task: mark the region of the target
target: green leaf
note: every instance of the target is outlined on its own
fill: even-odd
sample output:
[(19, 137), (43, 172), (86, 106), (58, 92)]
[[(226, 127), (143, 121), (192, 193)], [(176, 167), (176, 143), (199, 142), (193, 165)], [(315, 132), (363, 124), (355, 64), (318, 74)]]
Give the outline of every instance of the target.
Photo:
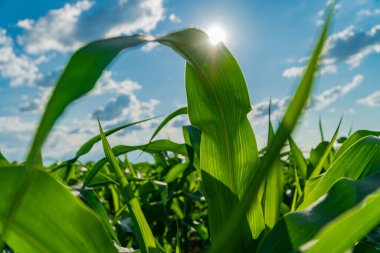
[(92, 42), (78, 50), (71, 58), (59, 80), (51, 96), (41, 120), (27, 159), (27, 168), (33, 167), (43, 144), (57, 119), (65, 110), (69, 104), (86, 94), (92, 89), (104, 70), (119, 53), (124, 49), (130, 47), (134, 47), (141, 44), (148, 39), (144, 36), (124, 36)]
[(322, 122), (321, 116), (319, 116), (319, 127), (321, 139), (321, 142), (324, 142), (324, 136)]
[(187, 107), (182, 107), (169, 114), (158, 126), (151, 137), (148, 143), (152, 143), (151, 142), (164, 126), (166, 126), (168, 122), (169, 122), (176, 117), (182, 115), (186, 115), (187, 113)]
[(315, 180), (307, 183), (305, 189), (304, 201), (299, 207), (299, 209), (303, 209), (307, 207), (317, 200), (328, 191), (333, 184), (343, 177), (354, 179), (362, 178), (378, 169), (378, 164), (380, 164), (380, 139), (373, 136), (367, 136), (358, 141), (354, 144), (335, 160), (325, 174)]
[[(185, 144), (180, 144), (167, 140), (157, 140), (149, 144), (134, 146), (128, 146), (122, 145), (116, 146), (112, 149), (113, 155), (117, 156), (131, 152), (137, 150), (141, 150), (148, 153), (156, 153), (166, 151), (170, 151), (177, 154), (181, 154), (187, 157), (187, 152)], [(107, 162), (107, 158), (103, 158), (96, 162), (95, 164), (91, 169), (87, 175), (83, 183), (82, 189), (90, 185), (90, 183), (97, 174)]]
[(105, 136), (99, 121), (98, 119), (99, 129), (104, 151), (108, 161), (113, 169), (118, 179), (122, 193), (125, 199), (134, 227), (135, 232), (138, 242), (138, 244), (142, 252), (143, 253), (150, 253), (159, 252), (152, 232), (149, 226), (141, 209), (138, 198), (135, 195), (124, 173), (120, 167)]
[[(258, 248), (258, 253), (298, 252), (302, 246), (312, 243), (314, 237), (321, 231), (338, 221), (349, 212), (362, 205), (360, 202), (373, 193), (378, 192), (378, 188), (380, 180), (380, 173), (377, 173), (359, 181), (355, 181), (350, 179), (344, 178), (335, 183), (326, 195), (312, 206), (305, 210), (291, 213), (281, 218), (275, 226), (263, 239)], [(340, 242), (340, 238), (350, 233), (355, 234), (356, 228), (360, 222), (358, 222), (349, 229), (341, 230), (329, 238), (335, 242), (328, 245), (332, 247)], [(345, 251), (335, 250), (331, 248), (328, 250), (315, 252), (343, 252)], [(373, 209), (378, 211), (376, 208)]]
[[(211, 239), (220, 234), (226, 220), (232, 215), (232, 211), (237, 207), (242, 196), (247, 189), (249, 181), (255, 174), (259, 163), (257, 147), (254, 134), (247, 118), (247, 113), (252, 109), (244, 77), (238, 64), (227, 48), (223, 44), (213, 45), (209, 42), (208, 36), (204, 33), (195, 29), (177, 32), (158, 39), (159, 42), (171, 47), (186, 59), (186, 88), (188, 103), (188, 113), (191, 124), (201, 129), (202, 135), (200, 150), (200, 164), (203, 187), (208, 205), (208, 213)], [(245, 224), (241, 226), (242, 233), (237, 244), (236, 252), (247, 249), (253, 238), (257, 238), (264, 227), (263, 215), (258, 199), (248, 214)]]
[(326, 21), (320, 37), (300, 84), (287, 110), (276, 134), (265, 154), (260, 165), (260, 169), (256, 173), (249, 183), (249, 191), (246, 191), (242, 199), (241, 203), (232, 216), (225, 224), (224, 228), (220, 232), (213, 242), (212, 253), (220, 252), (231, 243), (231, 239), (243, 222), (245, 215), (258, 198), (258, 193), (260, 185), (262, 181), (272, 168), (276, 158), (280, 153), (281, 149), (293, 130), (306, 104), (311, 92), (313, 86), (315, 74), (317, 70), (319, 59), (321, 54), (331, 21), (333, 10), (335, 8), (330, 6)]
[(186, 145), (184, 144), (180, 144), (173, 142), (169, 140), (163, 139), (164, 140), (160, 140), (154, 141), (149, 144), (134, 146), (119, 145), (114, 147), (113, 150), (114, 154), (117, 156), (128, 153), (129, 152), (137, 150), (141, 150), (145, 152), (153, 154), (153, 153), (157, 153), (161, 152), (168, 151), (178, 154), (183, 154), (181, 155), (187, 156), (187, 152)]
[[(95, 144), (101, 140), (101, 139), (100, 135), (96, 135), (82, 145), (77, 151), (75, 157), (66, 161), (59, 165), (56, 169), (67, 165), (75, 162), (80, 157), (90, 152), (92, 148)], [(151, 118), (147, 119), (122, 125), (106, 131), (104, 132), (105, 136), (108, 136), (116, 132), (134, 125), (139, 124), (153, 119), (155, 118)]]
[(290, 156), (294, 159), (296, 170), (297, 168), (299, 172), (304, 180), (306, 180), (307, 176), (307, 164), (306, 160), (303, 155), (301, 151), (294, 141), (290, 135), (289, 138), (289, 143), (292, 156)]
[[(375, 227), (380, 224), (379, 205), (380, 207), (380, 188), (377, 191), (367, 197), (359, 204), (330, 223), (319, 232), (312, 240), (313, 246), (309, 249), (305, 251), (308, 253), (331, 252), (344, 252), (354, 246), (360, 239), (364, 237)], [(380, 181), (377, 181), (378, 185)]]
[(86, 190), (80, 192), (80, 198), (92, 209), (96, 212), (101, 219), (107, 230), (112, 239), (120, 245), (120, 243), (115, 232), (112, 227), (110, 223), (110, 221), (106, 211), (104, 208), (97, 195), (96, 192), (90, 189), (84, 189)]
[(189, 151), (189, 157), (192, 158), (192, 162), (194, 167), (200, 172), (200, 152), (201, 134), (201, 130), (198, 128), (194, 126), (190, 125), (186, 126), (183, 126), (182, 131), (183, 129), (183, 134), (185, 141), (185, 143), (191, 147), (194, 153), (192, 157), (191, 156)]
[(10, 166), (11, 165), (9, 161), (5, 158), (3, 154), (0, 152), (0, 167)]
[(341, 118), (337, 128), (329, 144), (324, 151), (324, 152), (316, 167), (315, 167), (310, 176), (312, 178), (320, 175), (321, 172), (324, 164), (325, 164), (329, 156), (335, 142), (337, 138), (340, 126), (343, 118)]
[[(284, 183), (284, 179), (282, 171), (281, 161), (278, 155), (274, 164), (274, 168), (268, 173), (264, 182), (264, 192), (262, 201), (264, 216), (265, 223), (267, 227), (272, 228), (275, 224), (279, 216), (282, 199)], [(273, 139), (275, 134), (271, 121), (271, 104), (269, 109), (268, 140), (268, 146)]]
[(181, 163), (174, 165), (170, 170), (165, 176), (165, 182), (168, 183), (172, 182), (173, 181), (178, 177), (188, 168), (189, 164), (187, 163)]
[[(40, 171), (35, 171), (33, 177), (24, 193), (22, 198), (15, 199), (15, 196), (20, 189), (24, 189), (24, 181), (20, 180), (26, 173), (25, 168), (10, 167), (10, 168), (0, 168), (0, 238), (16, 252), (40, 253), (43, 252), (49, 253), (97, 252), (101, 253), (106, 252), (117, 252), (114, 247), (110, 238), (104, 226), (96, 215), (64, 187), (50, 176)], [(16, 201), (15, 207), (9, 214), (9, 202)]]
[[(329, 142), (327, 141), (322, 141), (324, 142), (320, 142), (316, 147), (311, 149), (309, 161), (311, 166), (309, 168), (308, 172), (308, 176), (309, 178), (311, 174), (314, 167), (315, 168), (318, 164), (321, 159), (322, 159), (324, 152), (327, 148), (329, 146)], [(328, 163), (326, 163), (322, 165), (326, 168), (328, 167)]]
[[(41, 167), (41, 148), (54, 124), (69, 104), (89, 92), (94, 86), (102, 72), (117, 55), (120, 51), (128, 47), (136, 46), (147, 40), (147, 37), (137, 36), (129, 36), (97, 41), (91, 43), (77, 51), (71, 58), (56, 86), (47, 105), (37, 130), (28, 155), (25, 168), (18, 178), (19, 188), (12, 187), (14, 193), (13, 198), (5, 202), (7, 207), (4, 211), (3, 218), (6, 220), (0, 220), (5, 224), (0, 230), (0, 234), (7, 235), (10, 228), (8, 225), (14, 218), (15, 214), (20, 211), (20, 205), (29, 194), (31, 187), (35, 182), (38, 173), (36, 169)], [(72, 200), (69, 199), (67, 203), (62, 202), (58, 202), (58, 198), (49, 191), (42, 193), (46, 195), (46, 199), (52, 199), (50, 205), (60, 207), (59, 205), (73, 205)], [(95, 225), (85, 223), (86, 219), (80, 225), (87, 229)], [(22, 236), (15, 239), (20, 240), (19, 244), (25, 246), (22, 241)], [(77, 244), (73, 244), (74, 249), (70, 252), (78, 252), (76, 248)], [(33, 245), (33, 247), (48, 247), (43, 244), (41, 245)], [(21, 236), (18, 232), (13, 236)], [(79, 252), (89, 252), (87, 249)], [(30, 252), (33, 249), (24, 251)], [(94, 222), (99, 222), (96, 218)], [(73, 224), (68, 224), (68, 226), (73, 226)], [(103, 253), (102, 248), (98, 247)], [(53, 253), (58, 251), (57, 248)], [(53, 201), (57, 198), (57, 202)], [(93, 252), (97, 252), (96, 248)], [(28, 228), (33, 230), (33, 227)], [(107, 238), (104, 234), (104, 238)]]
[(359, 130), (353, 134), (346, 140), (345, 140), (343, 144), (339, 149), (336, 154), (334, 158), (336, 160), (348, 150), (351, 146), (365, 137), (370, 136), (375, 136), (379, 137), (380, 136), (380, 132), (378, 131)]

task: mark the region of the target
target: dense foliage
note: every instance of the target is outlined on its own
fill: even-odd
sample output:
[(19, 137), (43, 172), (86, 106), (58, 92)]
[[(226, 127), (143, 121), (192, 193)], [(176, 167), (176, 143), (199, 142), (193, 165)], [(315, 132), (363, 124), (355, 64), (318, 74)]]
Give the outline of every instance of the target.
[[(125, 48), (138, 46), (153, 39), (146, 36), (126, 36), (96, 41), (80, 49), (73, 55), (59, 80), (46, 108), (25, 163), (21, 164), (10, 163), (0, 152), (0, 252), (165, 252), (346, 252), (380, 252), (380, 132), (362, 130), (338, 139), (339, 124), (331, 141), (323, 140), (323, 130), (320, 126), (322, 140), (306, 157), (290, 136), (310, 96), (331, 17), (332, 7), (304, 75), (276, 132), (268, 115), (268, 146), (258, 151), (254, 134), (246, 116), (251, 106), (244, 77), (236, 60), (223, 44), (211, 45), (206, 34), (196, 29), (186, 29), (154, 40), (171, 48), (186, 60), (185, 81), (188, 105), (168, 115), (157, 128), (148, 144), (137, 146), (110, 146), (106, 137), (141, 122), (131, 123), (104, 132), (99, 120), (99, 134), (82, 145), (72, 159), (48, 166), (42, 165), (41, 148), (54, 124), (69, 104), (91, 90), (104, 69)], [(184, 114), (188, 115), (191, 125), (183, 127), (184, 143), (175, 143), (166, 139), (155, 140), (156, 135), (171, 119)], [(102, 143), (105, 157), (96, 162), (81, 163), (79, 158), (89, 152), (97, 142)], [(129, 153), (137, 150), (151, 155), (154, 162), (131, 163), (128, 158)]]

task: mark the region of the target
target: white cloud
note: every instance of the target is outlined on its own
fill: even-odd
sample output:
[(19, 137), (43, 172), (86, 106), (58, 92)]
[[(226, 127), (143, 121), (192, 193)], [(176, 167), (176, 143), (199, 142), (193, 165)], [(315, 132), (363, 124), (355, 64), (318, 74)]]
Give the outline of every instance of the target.
[(159, 45), (159, 43), (155, 42), (149, 42), (147, 43), (143, 46), (142, 46), (141, 50), (145, 52), (149, 52), (151, 51)]
[(357, 14), (357, 16), (361, 17), (366, 16), (371, 16), (380, 15), (380, 8), (376, 9), (372, 9), (374, 10), (367, 9), (364, 9), (360, 10)]
[[(307, 109), (315, 108), (316, 110), (320, 110), (332, 104), (339, 98), (345, 95), (361, 84), (365, 78), (360, 74), (354, 76), (351, 82), (345, 85), (338, 85), (326, 90), (319, 94), (311, 97), (310, 101), (306, 108)], [(266, 123), (268, 119), (269, 107), (270, 100), (269, 98), (253, 105), (252, 106), (253, 109), (248, 115), (249, 120), (255, 125), (260, 125)], [(284, 113), (291, 99), (292, 98), (288, 96), (280, 99), (278, 98), (271, 98), (271, 119), (276, 120), (280, 118)], [(352, 113), (352, 111), (349, 112)]]
[(78, 19), (83, 12), (90, 9), (95, 3), (85, 0), (83, 1), (79, 1), (74, 4), (65, 4), (62, 8), (49, 11), (47, 15), (36, 20), (27, 19), (18, 21), (18, 26), (23, 29), (25, 33), (18, 37), (18, 42), (26, 47), (24, 48), (30, 53), (40, 53), (49, 50), (54, 50), (64, 52), (68, 51), (79, 46), (80, 43), (73, 37), (73, 33), (77, 25)]
[(52, 91), (52, 90), (51, 86), (47, 88), (41, 89), (39, 94), (30, 100), (28, 100), (28, 98), (23, 99), (28, 101), (21, 104), (20, 104), (19, 108), (18, 108), (20, 112), (37, 113), (41, 113), (43, 110), (49, 98)]
[(364, 97), (358, 100), (357, 103), (360, 104), (365, 105), (371, 107), (380, 107), (380, 90), (376, 90), (378, 91), (374, 91), (373, 93), (366, 97)]
[(273, 121), (279, 119), (283, 114), (291, 98), (287, 96), (288, 97), (280, 98), (282, 99), (275, 98), (269, 99), (269, 98), (262, 101), (251, 106), (253, 107), (252, 111), (248, 114), (248, 118), (256, 127), (256, 125), (260, 125), (266, 123), (268, 120), (269, 108), (270, 102), (271, 104), (271, 120)]
[[(151, 99), (147, 101), (140, 101), (134, 93), (137, 90), (141, 89), (141, 85), (136, 82), (127, 79), (119, 82), (112, 78), (112, 73), (109, 71), (104, 73), (92, 94), (93, 95), (116, 94), (116, 96), (111, 98), (104, 106), (99, 108), (91, 115), (92, 119), (96, 119), (97, 114), (101, 120), (104, 121), (109, 125), (116, 125), (123, 121), (133, 122), (152, 117), (154, 116), (154, 112), (155, 106), (159, 104), (159, 101), (155, 99)], [(151, 123), (142, 124), (143, 127)]]
[(13, 48), (13, 42), (11, 38), (6, 35), (6, 30), (0, 28), (0, 76), (10, 80), (10, 86), (31, 85), (38, 79), (41, 78), (41, 75), (36, 64), (28, 57), (24, 55), (17, 55)]
[(173, 23), (177, 23), (177, 24), (182, 22), (182, 20), (177, 16), (173, 13), (172, 12), (169, 16), (169, 20)]
[(285, 69), (282, 74), (284, 77), (289, 78), (298, 77), (302, 75), (305, 69), (305, 67), (290, 67), (292, 68)]
[(335, 62), (345, 61), (351, 68), (355, 68), (359, 66), (364, 58), (369, 55), (375, 53), (380, 53), (380, 25), (374, 25), (370, 30), (366, 32), (357, 30), (354, 26), (350, 26), (343, 30), (330, 36), (327, 41), (327, 49), (325, 53), (329, 58), (335, 59)]
[(345, 85), (338, 85), (330, 89), (326, 90), (320, 94), (316, 96), (314, 96), (311, 100), (310, 107), (314, 107), (318, 110), (320, 110), (330, 105), (336, 101), (339, 98), (343, 96), (351, 91), (357, 87), (363, 82), (364, 78), (363, 76), (359, 74), (354, 76), (351, 82)]
[[(337, 71), (336, 65), (332, 63), (329, 63), (329, 61), (321, 61), (319, 70), (317, 74), (318, 75), (322, 75), (327, 74), (336, 73)], [(288, 78), (293, 78), (302, 76), (303, 73), (306, 68), (307, 67), (292, 67), (285, 69), (282, 74), (283, 77)]]
[(125, 94), (127, 95), (132, 93), (133, 91), (138, 90), (142, 88), (141, 85), (136, 82), (127, 79), (120, 82), (114, 80), (113, 75), (111, 71), (104, 71), (102, 75), (98, 81), (94, 89), (90, 94), (91, 95), (100, 95), (109, 93), (118, 94)]
[[(358, 31), (354, 26), (350, 26), (343, 30), (332, 35), (327, 39), (324, 52), (323, 51), (324, 59), (321, 60), (319, 74), (336, 73), (337, 71), (337, 64), (340, 62), (345, 62), (351, 69), (359, 67), (364, 59), (371, 54), (380, 53), (380, 25), (375, 25), (368, 31)], [(287, 78), (297, 77), (301, 76), (305, 67), (303, 66), (293, 66), (283, 71), (282, 75)], [(298, 60), (299, 63), (303, 63), (309, 57), (303, 57)]]
[(349, 57), (346, 62), (353, 68), (359, 67), (364, 58), (369, 55), (375, 53), (380, 53), (380, 42), (379, 44), (371, 45), (364, 48), (359, 52)]
[(0, 119), (0, 132), (3, 133), (7, 132), (10, 133), (16, 133), (30, 131), (34, 129), (35, 125), (35, 124), (29, 121), (23, 121), (21, 117), (15, 116), (1, 116)]
[(27, 52), (35, 54), (51, 51), (68, 52), (74, 50), (86, 42), (96, 39), (134, 33), (140, 31), (149, 32), (155, 28), (160, 21), (164, 19), (164, 13), (163, 0), (123, 1), (114, 4), (115, 0), (107, 3), (95, 2), (86, 0), (82, 0), (71, 4), (65, 4), (62, 8), (49, 11), (46, 15), (34, 20), (28, 19), (19, 21), (18, 26), (24, 30), (24, 33), (18, 37), (18, 42), (24, 46)]

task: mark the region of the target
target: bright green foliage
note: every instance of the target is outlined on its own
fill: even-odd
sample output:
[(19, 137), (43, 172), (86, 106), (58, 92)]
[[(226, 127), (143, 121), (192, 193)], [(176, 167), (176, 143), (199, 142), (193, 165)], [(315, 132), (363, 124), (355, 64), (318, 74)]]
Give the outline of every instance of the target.
[[(321, 121), (319, 125), (322, 142), (304, 156), (291, 135), (309, 99), (334, 8), (331, 5), (323, 30), (300, 83), (276, 132), (269, 119), (268, 146), (258, 151), (254, 134), (247, 118), (251, 105), (242, 71), (233, 56), (223, 44), (211, 45), (206, 34), (198, 29), (186, 29), (157, 39), (145, 36), (125, 36), (96, 41), (78, 50), (69, 61), (48, 103), (25, 164), (13, 166), (0, 152), (0, 252), (130, 252), (136, 249), (140, 252), (238, 252), (344, 252), (351, 249), (356, 253), (378, 252), (380, 248), (380, 222), (378, 212), (380, 197), (380, 132), (361, 130), (349, 136), (337, 139), (337, 130), (330, 142), (325, 141)], [(153, 40), (170, 47), (186, 60), (185, 81), (188, 105), (171, 113), (158, 125), (147, 143), (135, 146), (121, 145), (111, 148), (105, 137), (144, 121), (129, 123), (103, 132), (99, 124), (100, 133), (82, 145), (72, 160), (44, 167), (41, 157), (41, 148), (57, 119), (71, 103), (91, 90), (103, 71), (122, 50)], [(192, 124), (183, 127), (184, 143), (176, 143), (164, 139), (152, 141), (172, 118), (186, 114)], [(95, 162), (81, 163), (79, 159), (90, 151), (101, 139), (106, 156)], [(151, 156), (150, 162), (131, 163), (129, 159), (130, 152), (138, 151)], [(336, 142), (343, 144), (337, 149)], [(288, 139), (289, 148), (284, 147)], [(71, 193), (80, 193), (78, 197)]]
[(10, 165), (9, 161), (5, 158), (3, 154), (0, 152), (0, 167), (10, 166), (8, 165)]
[[(214, 46), (209, 43), (208, 38), (203, 32), (194, 29), (171, 34), (159, 39), (159, 41), (172, 47), (188, 60), (186, 67), (186, 89), (188, 101), (188, 114), (191, 123), (202, 130), (202, 138), (200, 146), (200, 166), (202, 173), (203, 186), (208, 204), (209, 221), (212, 238), (221, 232), (224, 221), (228, 219), (244, 193), (248, 188), (249, 181), (255, 174), (258, 167), (258, 152), (253, 132), (246, 115), (250, 110), (251, 106), (245, 81), (242, 73), (236, 61), (229, 51), (222, 44)], [(248, 248), (250, 243), (250, 238), (256, 238), (264, 228), (264, 222), (261, 207), (257, 200), (248, 214), (247, 221), (239, 231), (241, 231), (239, 247)]]
[[(40, 171), (36, 171), (27, 188), (24, 188), (23, 181), (19, 179), (25, 174), (25, 168), (16, 167), (0, 168), (0, 238), (16, 252), (27, 252), (34, 253), (49, 252), (53, 253), (94, 252), (116, 252), (110, 237), (107, 234), (105, 227), (94, 213), (87, 208), (77, 199), (61, 184), (45, 173)], [(21, 189), (23, 192), (22, 198), (15, 199), (16, 195)], [(9, 205), (12, 201), (15, 202), (13, 210), (9, 210)]]
[(139, 202), (134, 193), (124, 173), (121, 169), (105, 136), (98, 119), (99, 124), (100, 136), (102, 141), (104, 152), (106, 156), (108, 161), (112, 167), (121, 188), (121, 191), (125, 200), (134, 225), (135, 231), (140, 248), (143, 253), (150, 253), (159, 252), (159, 251), (156, 245), (154, 237), (150, 228), (141, 209)]
[[(366, 198), (370, 194), (374, 193), (378, 188), (378, 183), (380, 179), (380, 172), (370, 177), (356, 182), (348, 179), (342, 179), (334, 185), (325, 197), (313, 206), (301, 212), (295, 212), (285, 216), (278, 222), (274, 228), (263, 240), (259, 248), (258, 252), (262, 253), (293, 252), (298, 250), (309, 243), (323, 227), (331, 221), (336, 222), (336, 218), (340, 219), (346, 215), (346, 211), (354, 207)], [(344, 238), (349, 232), (347, 229), (336, 232), (338, 233), (329, 238), (336, 243), (330, 243), (330, 247), (334, 244), (339, 244), (336, 237), (340, 233)], [(361, 234), (354, 227), (350, 229), (353, 234)], [(366, 234), (377, 224), (374, 220), (369, 230), (367, 227)], [(345, 249), (354, 245), (355, 241), (351, 242)], [(333, 252), (344, 252), (342, 251), (330, 251)], [(331, 252), (322, 250), (321, 252)]]
[(342, 121), (342, 119), (341, 119), (335, 132), (330, 142), (324, 151), (322, 156), (319, 160), (316, 166), (312, 172), (310, 176), (311, 177), (315, 177), (321, 174), (322, 170), (322, 169), (328, 158), (331, 154), (331, 151), (336, 140), (338, 136), (339, 129)]
[(262, 181), (272, 168), (285, 142), (289, 137), (296, 124), (309, 97), (314, 83), (315, 74), (318, 68), (318, 63), (328, 31), (332, 15), (333, 7), (330, 7), (330, 11), (319, 39), (313, 54), (307, 67), (300, 84), (290, 104), (287, 109), (278, 129), (273, 139), (268, 147), (260, 165), (260, 169), (257, 170), (256, 174), (250, 182), (250, 190), (245, 192), (240, 205), (230, 219), (226, 223), (224, 230), (221, 232), (216, 240), (211, 252), (219, 252), (229, 244), (232, 244), (230, 239), (239, 228), (245, 215), (254, 204), (258, 196), (259, 189)]
[[(264, 190), (262, 202), (264, 214), (265, 223), (267, 227), (272, 228), (276, 223), (279, 216), (280, 207), (282, 199), (284, 184), (283, 172), (280, 157), (277, 157), (275, 162), (273, 166), (274, 167), (268, 174), (263, 182), (264, 184)], [(272, 140), (275, 134), (272, 123), (270, 117), (270, 111), (269, 109), (268, 140), (268, 145)]]
[(304, 209), (316, 201), (330, 189), (333, 184), (343, 177), (354, 179), (362, 178), (368, 175), (374, 171), (380, 162), (380, 139), (372, 136), (367, 136), (356, 142), (340, 156), (336, 158), (330, 168), (328, 168), (327, 172), (317, 179), (312, 181), (306, 185), (304, 200), (299, 209)]
[(305, 179), (307, 178), (307, 163), (301, 151), (297, 145), (291, 137), (289, 137), (289, 141), (290, 149), (292, 153), (292, 157), (294, 160), (296, 168), (299, 172), (301, 176)]
[[(353, 208), (345, 213), (322, 229), (318, 235), (313, 239), (317, 242), (310, 249), (306, 251), (308, 253), (329, 252), (343, 252), (354, 246), (357, 241), (358, 241), (371, 231), (374, 227), (380, 223), (380, 216), (378, 210), (380, 203), (380, 190), (379, 190), (366, 197), (363, 201)], [(377, 185), (378, 187), (378, 180)]]

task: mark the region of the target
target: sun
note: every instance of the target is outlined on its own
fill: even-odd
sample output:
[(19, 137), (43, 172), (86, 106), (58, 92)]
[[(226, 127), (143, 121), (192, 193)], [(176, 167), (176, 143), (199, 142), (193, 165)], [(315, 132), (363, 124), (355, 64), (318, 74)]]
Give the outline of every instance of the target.
[(213, 26), (206, 30), (206, 32), (209, 38), (209, 40), (212, 45), (216, 45), (222, 42), (225, 43), (226, 41), (226, 35), (224, 30), (219, 26)]

